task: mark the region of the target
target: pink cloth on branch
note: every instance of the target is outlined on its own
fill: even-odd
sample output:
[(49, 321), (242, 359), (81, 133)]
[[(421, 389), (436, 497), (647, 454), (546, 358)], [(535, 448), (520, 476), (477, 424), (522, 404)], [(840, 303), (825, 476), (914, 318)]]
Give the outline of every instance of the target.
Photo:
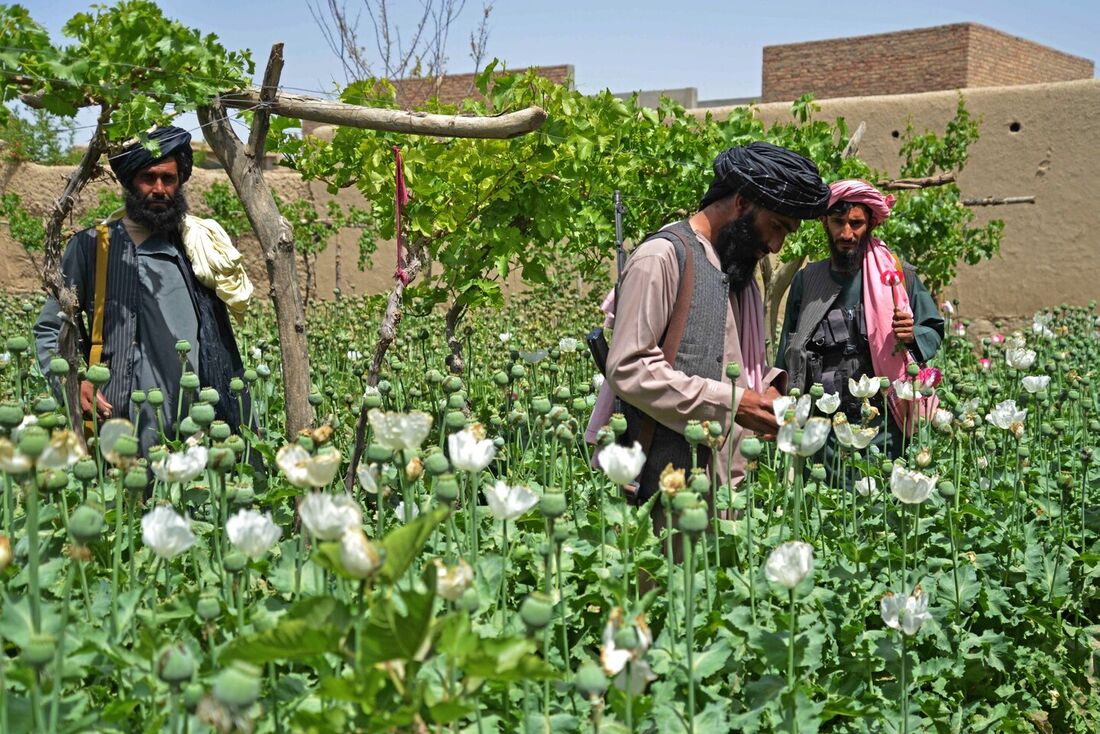
[(403, 207), (408, 203), (410, 197), (407, 188), (403, 171), (403, 163), (399, 148), (396, 144), (392, 148), (395, 158), (395, 229), (396, 251), (396, 265), (394, 277), (407, 286), (410, 278), (405, 270), (405, 263), (402, 248), (403, 243), (402, 222)]

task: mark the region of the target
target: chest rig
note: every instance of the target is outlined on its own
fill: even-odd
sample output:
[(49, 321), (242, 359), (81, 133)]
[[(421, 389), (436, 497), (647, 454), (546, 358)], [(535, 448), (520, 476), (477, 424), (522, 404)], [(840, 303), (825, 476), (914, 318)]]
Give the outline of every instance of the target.
[[(805, 389), (815, 383), (821, 383), (826, 393), (838, 393), (841, 397), (841, 408), (851, 422), (858, 422), (860, 418), (861, 401), (852, 397), (848, 388), (849, 377), (858, 380), (862, 375), (874, 373), (863, 308), (862, 304), (844, 307), (837, 299), (818, 323), (806, 344), (807, 356), (807, 375)], [(876, 395), (872, 402), (881, 402), (881, 397)]]

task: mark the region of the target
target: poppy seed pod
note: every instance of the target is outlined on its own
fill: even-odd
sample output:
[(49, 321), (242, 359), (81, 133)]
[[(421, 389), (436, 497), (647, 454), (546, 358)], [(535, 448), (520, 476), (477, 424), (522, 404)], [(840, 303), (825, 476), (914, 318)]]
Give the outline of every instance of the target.
[(25, 416), (22, 405), (14, 401), (5, 401), (0, 404), (0, 426), (10, 429), (21, 424)]
[(101, 387), (107, 383), (110, 379), (110, 370), (105, 365), (99, 364), (88, 367), (85, 377), (86, 380), (97, 387)]
[(23, 429), (18, 442), (18, 450), (31, 459), (37, 459), (45, 449), (49, 442), (49, 433), (39, 424), (30, 425)]
[(49, 361), (48, 368), (49, 373), (54, 376), (59, 377), (67, 375), (69, 371), (69, 364), (63, 357), (55, 357)]
[(238, 377), (231, 378), (229, 385), (230, 394), (236, 395), (244, 391), (245, 387), (244, 381)]
[(435, 485), (435, 496), (437, 500), (444, 504), (449, 504), (457, 499), (459, 492), (459, 485), (454, 475), (450, 473), (443, 473), (438, 476)]
[(200, 427), (204, 427), (209, 425), (216, 419), (216, 410), (212, 404), (204, 403), (196, 403), (191, 406), (189, 413), (189, 418)]
[(53, 660), (56, 650), (56, 640), (52, 635), (32, 633), (27, 644), (22, 650), (21, 659), (33, 667), (40, 668), (48, 664)]
[(250, 664), (235, 660), (228, 668), (219, 673), (214, 682), (212, 691), (215, 698), (224, 705), (234, 710), (241, 711), (248, 708), (258, 699), (260, 692), (260, 669)]
[(184, 355), (188, 354), (191, 350), (191, 345), (189, 341), (185, 340), (178, 340), (175, 345), (175, 349), (180, 355)]
[(544, 516), (551, 519), (555, 519), (561, 516), (566, 512), (567, 506), (567, 501), (564, 493), (557, 491), (548, 491), (541, 497), (539, 505), (540, 510)]
[(5, 349), (13, 354), (17, 355), (21, 354), (29, 349), (29, 341), (26, 337), (20, 336), (15, 336), (7, 339), (5, 343)]
[(525, 598), (520, 607), (520, 617), (529, 630), (534, 631), (545, 628), (553, 619), (554, 605), (551, 598), (539, 592), (534, 592)]
[(726, 364), (725, 372), (726, 376), (732, 381), (736, 381), (741, 375), (741, 366), (735, 362), (730, 362)]
[(148, 391), (146, 396), (149, 404), (155, 407), (161, 406), (164, 402), (164, 395), (163, 391), (157, 388), (153, 388)]
[(211, 438), (217, 441), (226, 441), (232, 434), (231, 428), (226, 422), (219, 420), (215, 420), (210, 425), (209, 429)]
[(180, 382), (181, 389), (189, 390), (198, 390), (201, 386), (200, 378), (194, 372), (186, 371), (181, 375)]
[(145, 467), (141, 465), (135, 465), (127, 470), (123, 479), (123, 484), (126, 489), (132, 491), (142, 490), (148, 485), (149, 479), (149, 475)]
[(809, 393), (812, 398), (816, 400), (824, 395), (824, 386), (820, 383), (815, 383), (810, 387)]
[(596, 699), (603, 696), (608, 686), (608, 680), (600, 666), (589, 660), (583, 663), (577, 671), (574, 681), (577, 691), (588, 699)]
[(255, 373), (258, 378), (263, 379), (268, 379), (271, 375), (271, 371), (269, 367), (265, 364), (259, 364), (255, 369)]
[(196, 667), (195, 656), (187, 646), (181, 643), (173, 643), (164, 647), (157, 655), (156, 670), (158, 677), (164, 682), (178, 689), (179, 685), (189, 680), (193, 677)]
[(209, 622), (217, 618), (221, 615), (221, 605), (219, 599), (214, 595), (209, 593), (205, 593), (199, 597), (195, 607), (197, 615), (204, 621)]
[(745, 439), (741, 441), (740, 448), (741, 453), (747, 460), (752, 461), (759, 457), (763, 450), (763, 442), (759, 439), (753, 436)]
[(704, 506), (697, 506), (684, 509), (680, 514), (678, 520), (678, 524), (679, 528), (693, 538), (701, 534), (706, 530), (708, 523), (707, 514)]
[(700, 422), (696, 420), (689, 420), (684, 431), (684, 436), (688, 443), (692, 445), (696, 445), (702, 442), (706, 436), (706, 432)]

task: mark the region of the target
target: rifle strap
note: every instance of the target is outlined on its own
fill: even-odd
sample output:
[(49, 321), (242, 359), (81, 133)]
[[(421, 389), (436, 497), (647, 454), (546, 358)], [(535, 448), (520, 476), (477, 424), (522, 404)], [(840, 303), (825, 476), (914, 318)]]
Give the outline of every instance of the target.
[(91, 332), (91, 346), (88, 361), (88, 366), (99, 364), (101, 360), (104, 343), (103, 327), (106, 293), (110, 237), (107, 224), (102, 222), (96, 227), (97, 235), (97, 245), (96, 258), (93, 314)]

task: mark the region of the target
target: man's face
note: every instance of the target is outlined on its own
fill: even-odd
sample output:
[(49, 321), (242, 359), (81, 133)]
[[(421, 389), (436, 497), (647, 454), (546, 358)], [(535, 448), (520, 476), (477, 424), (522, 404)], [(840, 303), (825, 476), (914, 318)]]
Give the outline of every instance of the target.
[(138, 172), (132, 182), (132, 186), (137, 194), (148, 203), (150, 208), (163, 210), (169, 207), (171, 200), (179, 189), (178, 164), (174, 157), (170, 157)]
[(737, 292), (745, 287), (753, 276), (758, 262), (770, 253), (778, 253), (786, 237), (799, 226), (799, 220), (774, 213), (751, 204), (737, 217), (729, 221), (719, 229), (715, 242), (722, 269), (730, 278), (730, 287)]
[(178, 178), (178, 165), (174, 156), (138, 171), (133, 179), (129, 188), (125, 190), (125, 202), (127, 214), (131, 219), (154, 233), (167, 235), (178, 231), (183, 218), (189, 209)]
[(861, 205), (850, 206), (846, 212), (829, 214), (821, 219), (829, 240), (830, 250), (834, 263), (845, 269), (852, 270), (861, 262), (863, 252), (870, 232), (868, 215)]

